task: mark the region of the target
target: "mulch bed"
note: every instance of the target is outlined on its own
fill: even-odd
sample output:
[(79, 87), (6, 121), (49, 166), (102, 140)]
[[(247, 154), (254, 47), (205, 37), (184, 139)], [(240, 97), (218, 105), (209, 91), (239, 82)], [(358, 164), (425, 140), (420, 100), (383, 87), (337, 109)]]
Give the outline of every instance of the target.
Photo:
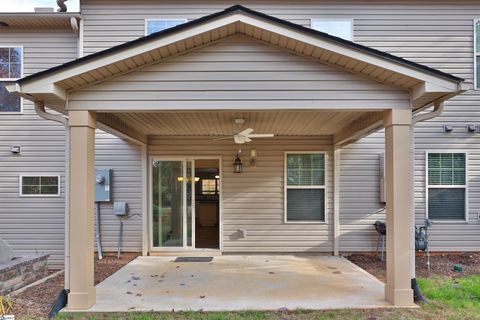
[[(14, 313), (17, 319), (28, 318), (48, 318), (48, 314), (56, 298), (64, 286), (64, 276), (63, 273), (50, 279), (45, 282), (33, 287), (29, 288), (22, 292), (12, 297), (14, 308)], [(96, 285), (101, 282), (138, 256), (138, 254), (127, 254), (123, 253), (120, 260), (113, 256), (107, 256), (100, 260), (95, 259), (94, 280)]]
[[(430, 260), (431, 270), (430, 275), (434, 274), (452, 277), (458, 277), (477, 274), (480, 274), (480, 252), (468, 252), (464, 253), (450, 253), (446, 254), (434, 253), (430, 255)], [(385, 261), (381, 261), (376, 254), (353, 254), (346, 256), (346, 258), (381, 280), (385, 282), (386, 274), (386, 265)], [(428, 277), (427, 258), (422, 254), (416, 255), (416, 273), (417, 277)], [(460, 265), (464, 271), (461, 272), (457, 272), (452, 269), (456, 265)]]

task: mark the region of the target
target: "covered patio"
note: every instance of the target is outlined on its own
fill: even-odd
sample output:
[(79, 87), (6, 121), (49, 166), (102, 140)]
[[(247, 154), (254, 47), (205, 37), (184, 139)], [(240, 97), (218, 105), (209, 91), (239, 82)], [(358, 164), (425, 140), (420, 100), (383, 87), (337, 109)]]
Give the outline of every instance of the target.
[[(20, 80), (9, 90), (35, 102), (38, 112), (45, 113), (45, 107), (61, 112), (70, 134), (70, 206), (69, 255), (66, 266), (66, 275), (69, 279), (68, 310), (98, 310), (109, 307), (107, 291), (127, 292), (129, 285), (126, 273), (142, 272), (146, 275), (155, 263), (158, 273), (187, 271), (182, 277), (189, 277), (192, 265), (173, 270), (168, 258), (141, 258), (95, 289), (93, 285), (93, 202), (95, 129), (99, 128), (142, 147), (143, 167), (143, 256), (152, 253), (150, 188), (149, 167), (153, 156), (189, 156), (203, 154), (219, 156), (223, 170), (223, 206), (220, 214), (230, 214), (230, 221), (247, 221), (266, 208), (248, 207), (259, 193), (257, 176), (269, 182), (261, 186), (260, 205), (272, 204), (260, 225), (251, 227), (253, 235), (266, 234), (273, 236), (256, 246), (255, 238), (242, 247), (233, 245), (233, 233), (242, 229), (241, 223), (229, 229), (220, 221), (220, 252), (320, 252), (339, 255), (340, 217), (340, 175), (339, 158), (341, 147), (385, 127), (386, 208), (387, 222), (387, 279), (383, 299), (379, 296), (382, 286), (340, 258), (313, 258), (298, 275), (301, 281), (316, 281), (304, 301), (317, 298), (302, 307), (323, 308), (324, 295), (314, 296), (328, 289), (341, 292), (332, 303), (341, 307), (379, 306), (389, 304), (396, 306), (410, 306), (414, 303), (410, 280), (415, 279), (412, 199), (411, 156), (413, 116), (434, 106), (437, 111), (441, 110), (444, 101), (466, 90), (463, 79), (366, 47), (250, 10), (241, 6), (234, 6), (226, 10), (74, 61)], [(283, 155), (289, 151), (325, 152), (325, 220), (320, 223), (306, 225), (283, 221), (284, 197)], [(238, 133), (232, 119), (245, 117), (256, 130), (275, 134), (274, 138), (265, 140), (258, 149), (271, 157), (251, 172), (250, 181), (233, 175), (232, 166), (237, 146), (231, 141), (212, 141), (215, 137)], [(222, 276), (215, 280), (225, 288), (242, 287), (246, 274), (239, 273), (239, 278), (230, 277), (238, 257), (221, 257), (212, 264)], [(291, 285), (279, 291), (301, 290), (287, 278), (292, 275), (281, 264), (283, 257), (269, 258), (278, 270), (259, 278), (266, 286)], [(145, 293), (144, 304), (139, 302), (134, 307), (142, 308), (160, 298), (147, 279), (143, 286)], [(253, 299), (234, 305), (225, 303), (224, 308), (255, 308), (259, 306)], [(280, 240), (287, 235), (298, 237), (296, 247)], [(260, 258), (246, 269), (263, 270)], [(166, 309), (180, 302), (174, 297), (160, 307)], [(248, 186), (248, 197), (239, 200), (239, 189)], [(263, 295), (260, 287), (250, 287), (255, 297)], [(210, 291), (201, 299), (204, 304), (216, 294)], [(208, 281), (209, 273), (200, 273), (197, 281)], [(198, 307), (195, 299), (179, 307)], [(283, 295), (278, 297), (286, 307), (291, 306)], [(330, 263), (342, 273), (329, 272)], [(301, 263), (295, 257), (287, 263)], [(212, 302), (208, 308), (222, 308)], [(348, 291), (356, 289), (356, 294), (350, 297)], [(333, 280), (341, 282), (340, 288), (333, 284)], [(271, 245), (274, 238), (281, 245)]]
[(277, 310), (283, 308), (290, 310), (305, 309), (373, 308), (390, 306), (384, 299), (384, 284), (360, 268), (343, 258), (337, 257), (300, 254), (298, 255), (233, 255), (213, 257), (212, 262), (175, 262), (176, 257), (139, 257), (117, 272), (96, 287), (97, 302), (88, 312), (157, 311), (229, 311), (252, 310)]

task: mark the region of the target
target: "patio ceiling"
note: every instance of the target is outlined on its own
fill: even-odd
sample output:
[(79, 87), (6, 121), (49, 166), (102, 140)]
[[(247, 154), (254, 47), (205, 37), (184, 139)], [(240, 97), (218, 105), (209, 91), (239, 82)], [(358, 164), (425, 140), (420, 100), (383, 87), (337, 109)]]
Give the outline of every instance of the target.
[[(144, 135), (185, 136), (203, 136), (228, 135), (236, 133), (242, 129), (249, 127), (254, 128), (256, 133), (273, 133), (277, 136), (309, 136), (334, 135), (345, 130), (360, 117), (370, 116), (374, 112), (346, 111), (324, 110), (320, 111), (269, 111), (247, 112), (212, 111), (194, 112), (170, 112), (114, 113), (113, 116), (124, 122), (133, 126)], [(245, 119), (245, 123), (241, 128), (233, 122), (237, 118)], [(382, 111), (374, 113), (382, 117)]]

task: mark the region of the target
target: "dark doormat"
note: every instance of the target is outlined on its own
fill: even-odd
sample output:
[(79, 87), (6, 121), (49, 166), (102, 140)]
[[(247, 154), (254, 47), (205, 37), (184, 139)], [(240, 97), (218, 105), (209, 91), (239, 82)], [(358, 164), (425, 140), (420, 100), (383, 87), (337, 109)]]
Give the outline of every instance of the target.
[(175, 261), (173, 262), (211, 262), (213, 259), (213, 257), (177, 257)]

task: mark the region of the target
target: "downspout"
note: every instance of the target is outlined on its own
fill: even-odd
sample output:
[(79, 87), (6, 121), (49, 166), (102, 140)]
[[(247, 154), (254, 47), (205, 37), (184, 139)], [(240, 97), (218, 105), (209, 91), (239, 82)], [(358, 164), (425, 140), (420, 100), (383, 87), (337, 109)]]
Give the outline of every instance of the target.
[(70, 128), (68, 122), (68, 118), (61, 115), (56, 115), (49, 113), (45, 111), (45, 106), (44, 102), (40, 101), (36, 101), (34, 104), (36, 113), (42, 118), (48, 120), (55, 121), (61, 123), (65, 128), (65, 193), (65, 247), (64, 251), (65, 255), (64, 286), (65, 290), (69, 291), (70, 281), (69, 267), (70, 263), (70, 252), (69, 229), (70, 218), (69, 201), (69, 189), (70, 174), (69, 170), (70, 166)]
[(414, 162), (415, 156), (415, 150), (414, 127), (418, 122), (422, 122), (433, 118), (439, 116), (443, 112), (444, 108), (444, 101), (437, 101), (433, 103), (434, 107), (433, 111), (413, 116), (412, 117), (411, 129), (410, 136), (411, 141), (410, 146), (410, 160), (411, 164), (410, 173), (412, 183), (411, 194), (411, 208), (412, 216), (411, 214), (412, 224), (411, 236), (412, 242), (412, 248), (414, 251), (414, 257), (411, 262), (411, 268), (412, 272), (411, 279), (411, 287), (414, 293), (414, 299), (416, 302), (425, 300), (420, 290), (416, 281), (416, 276), (415, 249), (415, 232), (414, 228), (415, 224), (415, 192), (414, 188), (415, 182), (415, 166)]

